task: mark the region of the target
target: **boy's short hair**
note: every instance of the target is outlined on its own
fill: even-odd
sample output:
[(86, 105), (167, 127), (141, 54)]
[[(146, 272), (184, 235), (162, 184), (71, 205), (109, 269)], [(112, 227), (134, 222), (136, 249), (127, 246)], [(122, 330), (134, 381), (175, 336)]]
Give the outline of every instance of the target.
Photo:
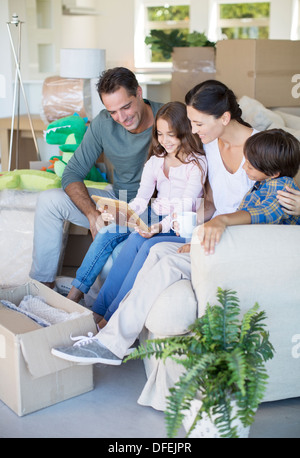
[(126, 89), (128, 95), (136, 96), (139, 84), (134, 73), (128, 69), (124, 67), (116, 67), (111, 69), (105, 70), (100, 76), (99, 80), (97, 84), (97, 90), (100, 97), (104, 94), (109, 94), (113, 93), (122, 87)]
[(300, 164), (300, 142), (291, 134), (281, 129), (269, 129), (271, 130), (262, 131), (255, 134), (248, 138), (244, 146), (244, 154), (246, 158), (254, 168), (262, 172), (268, 176), (272, 176), (279, 173), (279, 177), (286, 176), (293, 178), (298, 172)]

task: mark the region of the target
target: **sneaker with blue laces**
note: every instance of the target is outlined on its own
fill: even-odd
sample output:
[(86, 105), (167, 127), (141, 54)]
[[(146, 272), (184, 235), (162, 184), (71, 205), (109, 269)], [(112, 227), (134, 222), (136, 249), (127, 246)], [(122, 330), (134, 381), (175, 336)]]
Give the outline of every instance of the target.
[(98, 339), (90, 334), (86, 337), (82, 336), (73, 338), (70, 339), (77, 341), (72, 346), (52, 348), (51, 353), (56, 356), (62, 359), (84, 365), (100, 363), (111, 365), (119, 365), (122, 363), (122, 359), (121, 359), (111, 352), (108, 348), (104, 347)]

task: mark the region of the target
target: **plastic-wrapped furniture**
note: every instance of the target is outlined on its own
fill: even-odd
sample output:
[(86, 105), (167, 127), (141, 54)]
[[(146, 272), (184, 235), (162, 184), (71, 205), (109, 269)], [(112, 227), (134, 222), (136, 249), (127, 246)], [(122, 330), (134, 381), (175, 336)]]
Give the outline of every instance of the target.
[[(30, 279), (29, 274), (31, 266), (32, 257), (34, 226), (34, 217), (36, 204), (39, 192), (34, 192), (23, 190), (9, 189), (0, 190), (0, 282), (1, 287), (18, 286), (25, 283)], [(65, 237), (66, 241), (67, 231), (67, 224), (64, 231)]]

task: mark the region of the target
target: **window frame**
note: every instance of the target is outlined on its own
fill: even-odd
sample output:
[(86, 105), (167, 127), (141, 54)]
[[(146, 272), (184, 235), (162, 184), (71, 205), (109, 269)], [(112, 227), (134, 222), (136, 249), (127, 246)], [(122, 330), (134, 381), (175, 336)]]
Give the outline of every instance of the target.
[[(166, 71), (170, 71), (172, 67), (172, 62), (151, 62), (151, 49), (144, 43), (145, 38), (149, 32), (149, 22), (146, 13), (148, 7), (156, 7), (168, 4), (169, 6), (184, 5), (191, 7), (191, 0), (166, 0), (166, 3), (162, 0), (135, 0), (135, 23), (134, 46), (134, 57), (135, 67), (138, 69), (142, 69)], [(154, 22), (157, 26), (156, 29), (167, 29), (178, 28), (178, 23), (171, 24), (171, 22), (166, 26), (166, 22)], [(190, 29), (190, 21), (180, 25)]]
[(250, 3), (269, 3), (271, 8), (271, 0), (257, 0), (253, 1), (245, 0), (215, 0), (217, 4), (217, 19), (216, 23), (217, 29), (217, 39), (220, 40), (222, 39), (222, 28), (230, 28), (237, 27), (235, 28), (252, 27), (269, 27), (270, 31), (270, 14), (268, 18), (244, 18), (222, 19), (220, 17), (220, 5), (225, 4), (234, 4), (241, 3), (245, 4)]

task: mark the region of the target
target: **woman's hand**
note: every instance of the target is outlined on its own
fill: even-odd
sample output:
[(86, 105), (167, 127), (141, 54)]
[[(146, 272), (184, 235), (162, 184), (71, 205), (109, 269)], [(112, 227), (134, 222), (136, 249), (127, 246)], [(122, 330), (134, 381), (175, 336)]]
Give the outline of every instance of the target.
[(300, 216), (300, 191), (297, 190), (286, 186), (286, 191), (278, 191), (277, 194), (277, 198), (285, 213), (292, 215)]
[(204, 247), (204, 251), (206, 255), (213, 254), (215, 249), (215, 245), (220, 241), (221, 237), (227, 226), (224, 222), (221, 216), (217, 216), (209, 221), (201, 225), (198, 230), (198, 237), (200, 241), (202, 246)]
[(135, 230), (143, 237), (146, 238), (150, 238), (154, 236), (156, 234), (160, 233), (162, 230), (162, 225), (159, 223), (155, 223), (157, 224), (152, 225), (149, 232), (145, 232), (141, 230), (137, 227)]
[(191, 245), (190, 243), (186, 244), (185, 244), (178, 248), (177, 253), (190, 253)]

